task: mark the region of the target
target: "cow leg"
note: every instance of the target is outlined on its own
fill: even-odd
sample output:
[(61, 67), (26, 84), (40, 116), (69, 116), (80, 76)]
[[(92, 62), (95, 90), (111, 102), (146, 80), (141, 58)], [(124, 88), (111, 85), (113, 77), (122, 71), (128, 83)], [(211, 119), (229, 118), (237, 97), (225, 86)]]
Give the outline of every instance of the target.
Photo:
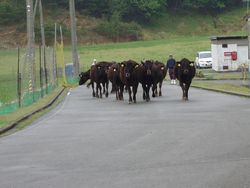
[(100, 94), (100, 98), (102, 98), (102, 87), (100, 82), (98, 85), (98, 86)]
[(157, 89), (157, 84), (155, 82), (152, 87), (152, 96), (153, 98), (157, 96), (158, 96)]
[(107, 79), (106, 84), (106, 93), (105, 91), (106, 95), (105, 93), (106, 98), (107, 98), (109, 94), (108, 93), (109, 81)]
[(162, 96), (162, 89), (161, 91), (162, 86), (162, 82), (163, 81), (159, 82), (159, 96)]
[(103, 89), (103, 94), (105, 94), (105, 82), (102, 83)]
[(127, 86), (127, 88), (129, 95), (129, 102), (127, 103), (132, 104), (131, 90), (130, 86)]
[(188, 92), (190, 85), (190, 83), (186, 84), (186, 93), (185, 91), (186, 96), (185, 100), (188, 100)]
[(99, 88), (100, 83), (96, 83), (96, 97), (99, 98), (98, 90)]
[(113, 86), (115, 87), (111, 87), (115, 90), (116, 96), (116, 100), (120, 99), (119, 98), (119, 87), (117, 86)]
[(92, 96), (95, 97), (96, 95), (94, 89), (94, 83), (95, 82), (91, 81), (92, 89)]
[(147, 103), (149, 101), (150, 101), (149, 91), (150, 91), (151, 84), (150, 84), (148, 85), (147, 85), (146, 98)]
[(134, 86), (133, 84), (133, 102), (136, 103), (136, 96), (138, 85), (139, 84), (135, 84)]
[(112, 84), (112, 88), (110, 92), (111, 93), (117, 92), (116, 91), (117, 88), (115, 87), (118, 87), (114, 84)]
[(182, 98), (184, 101), (186, 97), (185, 94), (185, 87), (183, 83), (184, 82), (180, 82), (180, 86), (181, 86), (183, 92), (183, 96)]
[(124, 88), (124, 84), (121, 84), (120, 87), (119, 99), (122, 100), (124, 100), (123, 95)]
[(146, 100), (146, 85), (144, 84), (142, 84), (143, 92), (143, 100)]

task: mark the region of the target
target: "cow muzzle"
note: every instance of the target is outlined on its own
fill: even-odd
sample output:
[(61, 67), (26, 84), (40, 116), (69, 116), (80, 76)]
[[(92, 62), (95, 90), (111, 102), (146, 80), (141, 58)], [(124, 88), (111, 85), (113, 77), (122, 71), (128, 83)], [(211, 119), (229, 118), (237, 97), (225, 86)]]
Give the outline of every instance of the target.
[(151, 70), (147, 70), (147, 74), (150, 75), (151, 74)]
[(104, 71), (107, 73), (108, 73), (108, 70)]
[(188, 74), (189, 72), (189, 70), (187, 68), (185, 71), (184, 69), (184, 74)]
[(130, 77), (130, 73), (126, 73), (126, 76), (127, 78)]

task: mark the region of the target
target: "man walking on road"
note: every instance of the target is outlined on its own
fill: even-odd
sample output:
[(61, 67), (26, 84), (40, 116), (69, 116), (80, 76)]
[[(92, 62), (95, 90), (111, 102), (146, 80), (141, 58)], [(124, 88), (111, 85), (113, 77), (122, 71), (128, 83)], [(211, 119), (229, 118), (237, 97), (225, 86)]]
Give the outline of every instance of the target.
[(176, 79), (174, 73), (174, 67), (176, 63), (175, 58), (174, 60), (172, 54), (169, 55), (169, 60), (167, 62), (167, 71), (169, 68), (169, 74), (171, 82), (170, 84), (173, 85), (171, 84), (176, 84)]

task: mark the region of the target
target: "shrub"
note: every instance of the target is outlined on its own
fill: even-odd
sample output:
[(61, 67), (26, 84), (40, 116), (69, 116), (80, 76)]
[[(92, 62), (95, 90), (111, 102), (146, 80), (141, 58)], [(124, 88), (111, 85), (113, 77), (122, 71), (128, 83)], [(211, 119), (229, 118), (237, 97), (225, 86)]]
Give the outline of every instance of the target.
[(0, 24), (9, 25), (13, 23), (14, 23), (16, 16), (16, 15), (14, 11), (8, 3), (4, 2), (0, 2)]
[(196, 77), (200, 78), (204, 78), (205, 77), (203, 73), (200, 71), (198, 72), (196, 72)]
[(117, 39), (117, 35), (120, 37), (126, 37), (131, 38), (134, 40), (136, 40), (138, 36), (138, 38), (142, 38), (143, 36), (142, 30), (140, 26), (135, 22), (125, 23), (120, 21), (119, 16), (114, 14), (111, 18), (109, 22), (105, 17), (101, 19), (99, 23), (93, 30), (102, 35), (106, 35), (114, 40)]

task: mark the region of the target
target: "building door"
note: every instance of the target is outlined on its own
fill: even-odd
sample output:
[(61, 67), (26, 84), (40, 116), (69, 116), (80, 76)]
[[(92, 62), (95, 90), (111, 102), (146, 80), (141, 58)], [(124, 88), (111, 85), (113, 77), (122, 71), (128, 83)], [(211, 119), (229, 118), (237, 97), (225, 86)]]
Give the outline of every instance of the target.
[(246, 67), (248, 64), (248, 47), (246, 46), (238, 46), (237, 51), (238, 51), (238, 55), (237, 60), (238, 60), (237, 67), (234, 69), (236, 70), (240, 67), (245, 65)]

